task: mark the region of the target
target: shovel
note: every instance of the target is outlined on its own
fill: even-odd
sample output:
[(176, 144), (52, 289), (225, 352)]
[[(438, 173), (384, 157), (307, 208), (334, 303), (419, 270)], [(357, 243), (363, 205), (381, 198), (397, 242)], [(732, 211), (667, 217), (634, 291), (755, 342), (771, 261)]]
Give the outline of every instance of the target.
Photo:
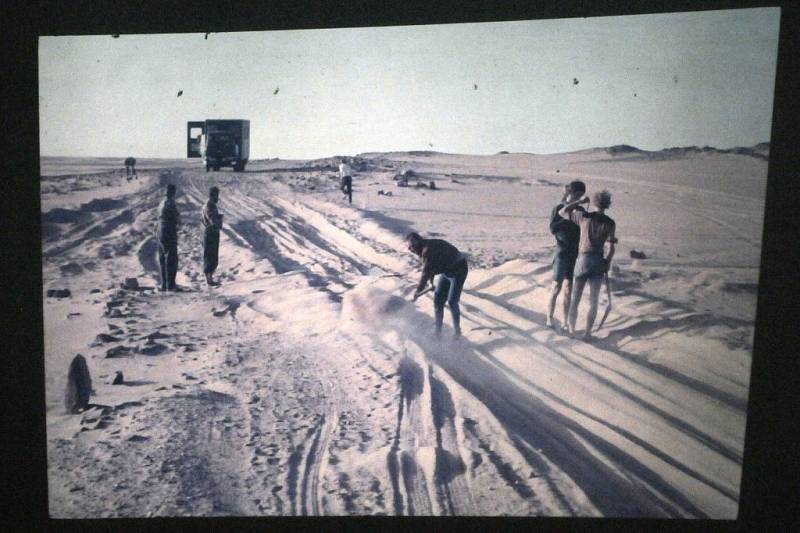
[(606, 271), (604, 278), (606, 288), (607, 296), (607, 304), (603, 315), (600, 322), (595, 331), (597, 331), (602, 327), (610, 312), (612, 307), (611, 293), (608, 272)]

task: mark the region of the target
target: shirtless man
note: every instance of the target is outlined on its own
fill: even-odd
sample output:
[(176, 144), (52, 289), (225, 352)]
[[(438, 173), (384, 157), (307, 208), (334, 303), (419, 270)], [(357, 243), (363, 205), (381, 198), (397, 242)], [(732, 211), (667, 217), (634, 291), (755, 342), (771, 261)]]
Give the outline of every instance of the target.
[[(546, 321), (548, 327), (554, 327), (554, 315), (557, 297), (566, 281), (566, 288), (563, 299), (563, 318), (562, 329), (567, 330), (568, 317), (573, 285), (573, 271), (578, 255), (578, 246), (580, 234), (580, 227), (571, 220), (562, 217), (558, 212), (569, 202), (574, 202), (580, 199), (584, 195), (586, 188), (582, 181), (573, 181), (565, 186), (565, 192), (561, 203), (555, 206), (551, 213), (550, 224), (550, 230), (556, 239), (556, 248), (553, 259), (553, 283), (550, 296)], [(582, 207), (578, 206), (574, 209), (583, 211)]]
[(413, 232), (406, 235), (406, 240), (409, 251), (419, 256), (423, 262), (422, 274), (413, 297), (415, 301), (424, 292), (428, 281), (433, 285), (434, 276), (439, 275), (434, 292), (435, 327), (436, 335), (440, 336), (443, 323), (445, 301), (449, 304), (450, 310), (452, 315), (455, 339), (461, 336), (459, 300), (468, 271), (468, 266), (466, 258), (456, 247), (446, 241), (439, 239), (424, 239), (418, 234)]
[[(596, 317), (601, 284), (608, 270), (615, 251), (615, 245), (618, 241), (615, 235), (615, 221), (604, 214), (611, 204), (611, 194), (604, 190), (593, 195), (592, 202), (597, 211), (589, 212), (577, 210), (578, 204), (586, 202), (586, 198), (567, 203), (559, 212), (560, 216), (570, 219), (580, 226), (579, 254), (574, 268), (574, 292), (570, 307), (568, 326), (571, 334), (576, 334), (575, 326), (578, 310), (584, 287), (588, 280), (590, 287), (590, 306), (587, 316), (587, 322), (583, 340), (592, 341), (591, 331)], [(608, 254), (604, 256), (605, 241), (609, 242)]]

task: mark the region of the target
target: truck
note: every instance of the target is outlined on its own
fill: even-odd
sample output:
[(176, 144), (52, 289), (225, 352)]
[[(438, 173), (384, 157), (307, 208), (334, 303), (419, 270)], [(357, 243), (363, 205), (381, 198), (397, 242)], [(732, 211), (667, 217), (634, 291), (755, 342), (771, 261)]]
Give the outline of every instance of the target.
[(218, 170), (222, 167), (230, 167), (237, 172), (243, 171), (248, 161), (249, 155), (249, 143), (250, 121), (239, 119), (210, 119), (203, 121), (188, 121), (187, 126), (187, 158), (202, 158), (207, 170)]

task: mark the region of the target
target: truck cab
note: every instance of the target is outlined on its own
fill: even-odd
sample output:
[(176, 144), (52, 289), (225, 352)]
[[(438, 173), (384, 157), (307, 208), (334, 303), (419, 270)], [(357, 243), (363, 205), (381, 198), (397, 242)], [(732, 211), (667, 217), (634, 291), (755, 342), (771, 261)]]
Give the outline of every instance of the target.
[(218, 171), (221, 167), (231, 167), (235, 172), (243, 171), (249, 158), (249, 136), (250, 124), (249, 120), (235, 119), (212, 119), (203, 121), (191, 121), (187, 123), (187, 158), (203, 158), (207, 171), (212, 170)]

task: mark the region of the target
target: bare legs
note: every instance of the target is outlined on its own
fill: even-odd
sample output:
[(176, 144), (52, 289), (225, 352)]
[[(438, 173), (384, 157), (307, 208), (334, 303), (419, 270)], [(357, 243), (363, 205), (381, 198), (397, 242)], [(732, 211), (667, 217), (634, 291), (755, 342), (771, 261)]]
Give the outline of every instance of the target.
[(587, 316), (587, 324), (583, 339), (587, 341), (591, 340), (592, 337), (591, 332), (596, 318), (600, 291), (603, 279), (601, 278), (594, 278), (589, 280), (590, 288), (590, 307)]
[(564, 328), (567, 328), (572, 292), (572, 280), (570, 279), (559, 281), (554, 281), (551, 289), (551, 293), (548, 308), (548, 312), (546, 320), (546, 327), (554, 327), (553, 319), (558, 295), (560, 294), (563, 282), (566, 281), (566, 287), (563, 300), (563, 308)]
[[(602, 284), (603, 278), (594, 278), (589, 280), (590, 290), (590, 306), (587, 315), (586, 329), (582, 339), (588, 341), (592, 339), (591, 332), (596, 317), (598, 305), (600, 289)], [(575, 281), (574, 294), (570, 305), (568, 326), (570, 333), (576, 334), (575, 324), (577, 319), (578, 308), (586, 282), (586, 280), (580, 279)]]

